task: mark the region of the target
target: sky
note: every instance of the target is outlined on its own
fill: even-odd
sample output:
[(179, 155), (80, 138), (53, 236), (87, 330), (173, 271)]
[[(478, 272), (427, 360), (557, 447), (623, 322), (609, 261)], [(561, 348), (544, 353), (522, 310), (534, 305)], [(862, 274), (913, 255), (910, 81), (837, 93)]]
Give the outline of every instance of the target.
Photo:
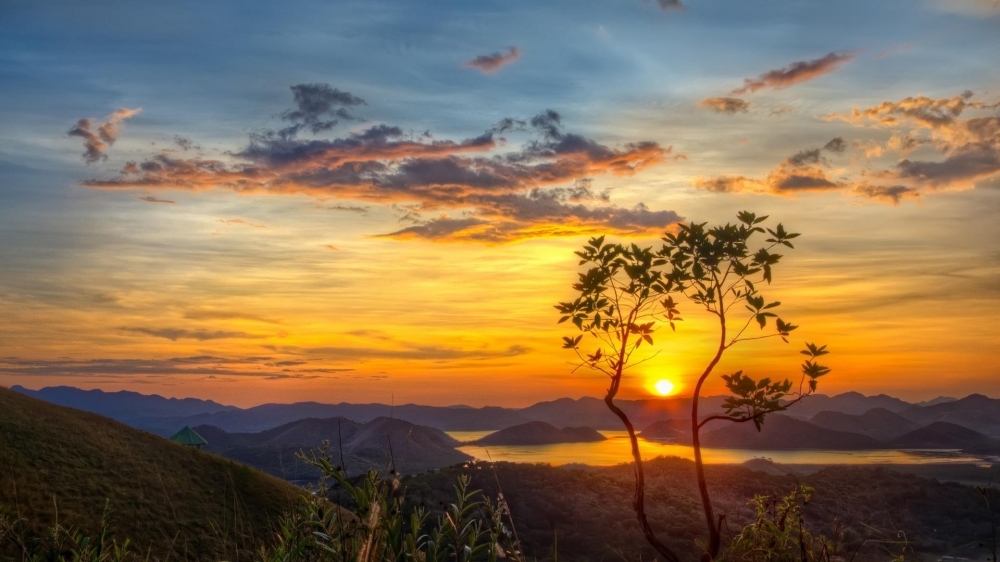
[[(832, 351), (820, 392), (888, 393), (912, 401), (977, 392), (1000, 397), (1000, 26), (1000, 4), (994, 0), (895, 0), (826, 2), (717, 0), (517, 1), (448, 2), (367, 0), (355, 2), (3, 2), (0, 6), (0, 384), (33, 387), (60, 385), (208, 398), (239, 406), (301, 400), (521, 406), (565, 396), (603, 396), (606, 376), (573, 368), (553, 304), (573, 298), (578, 249), (593, 235), (655, 248), (680, 222), (726, 223), (747, 209), (800, 234), (764, 294), (782, 301), (782, 316), (800, 326), (787, 345), (769, 338), (730, 349), (717, 371), (795, 378), (803, 342), (826, 343)], [(658, 380), (669, 380), (683, 396), (713, 353), (714, 326), (695, 305), (680, 303), (685, 320), (676, 333), (660, 328), (646, 362), (627, 375), (621, 397), (647, 398)], [(717, 376), (705, 388), (709, 395), (725, 390)]]

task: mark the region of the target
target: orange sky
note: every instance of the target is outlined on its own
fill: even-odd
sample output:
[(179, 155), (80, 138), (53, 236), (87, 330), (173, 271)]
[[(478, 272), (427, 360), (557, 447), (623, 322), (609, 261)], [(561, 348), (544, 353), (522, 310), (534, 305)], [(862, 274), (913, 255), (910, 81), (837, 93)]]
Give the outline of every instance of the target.
[[(287, 14), (241, 14), (231, 22), (240, 43), (210, 25), (218, 13), (188, 20), (142, 18), (129, 10), (80, 19), (26, 8), (0, 26), (13, 43), (0, 74), (10, 86), (0, 96), (0, 385), (61, 385), (209, 398), (239, 406), (300, 400), (520, 406), (564, 396), (602, 395), (603, 375), (571, 371), (553, 304), (571, 298), (579, 248), (591, 233), (649, 246), (678, 220), (724, 222), (749, 209), (802, 234), (763, 294), (783, 302), (782, 317), (801, 326), (789, 346), (770, 340), (748, 343), (729, 352), (718, 372), (743, 369), (755, 376), (796, 376), (803, 341), (829, 344), (832, 374), (821, 381), (820, 392), (888, 393), (910, 400), (980, 392), (1000, 397), (1000, 116), (1000, 70), (982, 54), (998, 51), (1000, 12), (988, 2), (928, 2), (903, 15), (879, 5), (817, 7), (817, 14), (792, 18), (777, 5), (750, 12), (736, 3), (723, 12), (693, 3), (686, 12), (661, 12), (650, 2), (608, 12), (597, 6), (555, 14), (552, 7), (514, 4), (485, 15), (472, 6), (411, 15), (367, 5), (346, 22), (290, 21)], [(690, 303), (680, 304), (685, 321), (676, 333), (658, 332), (654, 357), (626, 380), (623, 398), (648, 397), (653, 382), (669, 378), (684, 395), (711, 354), (715, 332)], [(496, 50), (498, 64), (473, 63)], [(490, 21), (473, 30), (460, 22)], [(722, 392), (716, 378), (706, 391)]]

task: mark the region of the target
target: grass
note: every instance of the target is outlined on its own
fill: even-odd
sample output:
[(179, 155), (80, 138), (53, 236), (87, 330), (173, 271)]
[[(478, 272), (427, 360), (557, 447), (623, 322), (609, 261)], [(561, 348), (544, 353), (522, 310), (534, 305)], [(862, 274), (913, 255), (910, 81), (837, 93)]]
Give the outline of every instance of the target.
[(40, 537), (56, 523), (94, 535), (101, 530), (102, 507), (106, 504), (114, 515), (117, 535), (129, 537), (137, 548), (157, 553), (158, 558), (189, 559), (239, 558), (238, 550), (252, 548), (259, 538), (268, 535), (279, 515), (292, 509), (303, 492), (281, 480), (235, 462), (185, 446), (93, 414), (56, 406), (0, 388), (0, 504), (31, 520), (32, 532)]

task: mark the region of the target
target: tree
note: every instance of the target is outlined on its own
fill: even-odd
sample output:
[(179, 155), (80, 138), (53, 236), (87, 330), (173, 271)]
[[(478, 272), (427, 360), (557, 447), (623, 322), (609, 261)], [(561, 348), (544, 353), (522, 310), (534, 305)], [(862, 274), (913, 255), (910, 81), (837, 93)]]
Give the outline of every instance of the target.
[[(705, 479), (699, 432), (710, 421), (753, 422), (759, 431), (767, 414), (781, 411), (815, 391), (818, 379), (831, 370), (817, 362), (819, 357), (828, 353), (826, 347), (808, 343), (802, 352), (806, 357), (797, 389), (790, 380), (754, 379), (740, 371), (721, 377), (731, 394), (724, 402), (724, 413), (700, 418), (698, 405), (703, 387), (726, 351), (740, 342), (778, 337), (787, 343), (790, 333), (799, 327), (780, 319), (775, 311), (781, 302), (766, 300), (757, 287), (772, 281), (774, 267), (783, 257), (771, 251), (779, 246), (793, 248), (792, 240), (800, 235), (787, 232), (780, 223), (773, 231), (760, 226), (768, 219), (745, 211), (738, 214), (739, 223), (706, 228), (704, 223), (680, 224), (676, 233), (667, 233), (659, 250), (631, 245), (605, 243), (605, 237), (593, 238), (578, 254), (581, 265), (589, 265), (572, 288), (579, 294), (574, 300), (557, 304), (561, 322), (571, 321), (582, 334), (563, 338), (563, 347), (574, 351), (579, 359), (574, 370), (586, 367), (603, 373), (611, 379), (604, 402), (622, 422), (629, 435), (635, 471), (634, 510), (646, 539), (665, 560), (673, 562), (679, 558), (654, 535), (646, 517), (644, 472), (638, 441), (630, 419), (614, 402), (626, 371), (652, 357), (632, 361), (634, 354), (644, 343), (651, 347), (658, 324), (669, 325), (673, 332), (682, 320), (675, 294), (716, 317), (719, 324), (719, 338), (715, 353), (696, 382), (692, 398), (691, 426), (698, 487), (710, 537), (705, 548), (705, 560), (717, 559), (721, 547), (720, 532), (723, 517), (716, 518)], [(764, 246), (751, 253), (749, 242), (756, 234), (769, 234)], [(773, 317), (773, 333), (748, 335), (747, 330), (755, 323), (762, 331)], [(594, 354), (587, 353), (580, 347), (586, 335), (597, 341)], [(732, 307), (743, 304), (730, 315)]]

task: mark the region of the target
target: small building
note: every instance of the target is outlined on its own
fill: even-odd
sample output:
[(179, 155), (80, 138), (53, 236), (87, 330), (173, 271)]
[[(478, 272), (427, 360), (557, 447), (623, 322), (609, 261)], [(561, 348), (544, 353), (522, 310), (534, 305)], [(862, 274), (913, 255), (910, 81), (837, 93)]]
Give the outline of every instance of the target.
[(192, 446), (200, 449), (202, 446), (207, 445), (207, 441), (190, 427), (186, 426), (171, 437), (170, 440), (181, 445)]

